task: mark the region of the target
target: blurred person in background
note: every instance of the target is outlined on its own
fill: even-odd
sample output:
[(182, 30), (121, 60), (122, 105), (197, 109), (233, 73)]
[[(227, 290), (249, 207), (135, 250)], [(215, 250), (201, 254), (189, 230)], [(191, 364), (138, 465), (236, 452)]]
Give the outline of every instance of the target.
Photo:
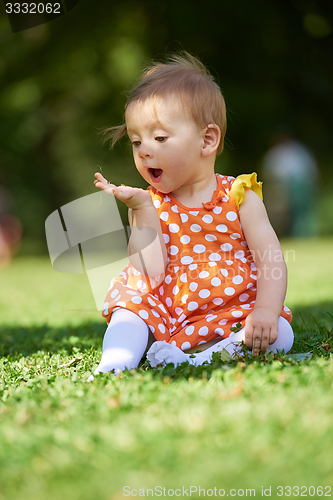
[(17, 217), (16, 217), (10, 213), (12, 204), (10, 195), (4, 187), (0, 185), (0, 269), (9, 265), (15, 252), (18, 248), (21, 239), (22, 231), (22, 227), (20, 222)]
[(286, 132), (280, 132), (275, 135), (272, 141), (273, 145), (264, 156), (262, 168), (265, 190), (265, 202), (268, 214), (273, 227), (279, 236), (304, 237), (310, 237), (318, 235), (317, 207), (319, 173), (315, 157), (307, 147), (293, 138), (291, 134)]

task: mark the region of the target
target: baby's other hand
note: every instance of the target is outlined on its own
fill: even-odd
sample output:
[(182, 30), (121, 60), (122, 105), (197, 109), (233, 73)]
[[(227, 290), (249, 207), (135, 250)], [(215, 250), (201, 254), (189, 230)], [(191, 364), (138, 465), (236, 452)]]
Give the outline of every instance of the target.
[(258, 307), (253, 309), (253, 310), (248, 316), (245, 323), (245, 343), (248, 348), (252, 350), (253, 354), (257, 354), (260, 352), (267, 352), (268, 346), (276, 341), (278, 332), (278, 317), (275, 312), (268, 308), (264, 307)]
[(127, 207), (133, 209), (133, 210), (140, 209), (152, 206), (152, 199), (148, 191), (139, 188), (135, 188), (128, 186), (117, 186), (108, 182), (101, 173), (95, 173), (96, 180), (94, 182), (95, 186), (100, 189), (110, 194), (112, 194), (127, 205)]

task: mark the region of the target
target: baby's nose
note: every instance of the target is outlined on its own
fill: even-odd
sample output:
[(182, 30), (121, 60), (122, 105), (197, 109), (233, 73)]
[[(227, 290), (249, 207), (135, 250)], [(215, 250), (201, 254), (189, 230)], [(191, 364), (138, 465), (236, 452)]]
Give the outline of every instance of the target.
[(142, 143), (139, 150), (139, 155), (141, 158), (150, 157), (152, 156), (152, 151), (148, 144), (144, 143)]

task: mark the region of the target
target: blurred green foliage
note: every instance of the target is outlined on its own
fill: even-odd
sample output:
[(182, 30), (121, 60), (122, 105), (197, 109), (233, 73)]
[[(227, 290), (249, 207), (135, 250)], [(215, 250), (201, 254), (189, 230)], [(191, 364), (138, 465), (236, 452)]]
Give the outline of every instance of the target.
[[(44, 221), (49, 214), (62, 205), (94, 191), (93, 175), (101, 164), (103, 174), (113, 182), (146, 187), (132, 163), (130, 147), (125, 140), (110, 153), (107, 146), (101, 146), (98, 129), (121, 123), (126, 94), (141, 71), (152, 58), (161, 59), (165, 54), (185, 49), (196, 55), (208, 66), (222, 88), (228, 107), (228, 128), (225, 152), (218, 158), (217, 171), (233, 175), (259, 170), (261, 157), (269, 146), (272, 135), (280, 126), (289, 126), (298, 138), (313, 150), (317, 158), (325, 185), (330, 185), (333, 154), (331, 126), (333, 86), (332, 56), (333, 46), (332, 25), (333, 4), (308, 0), (270, 0), (213, 0), (205, 6), (200, 2), (187, 0), (162, 2), (121, 0), (80, 0), (79, 4), (66, 15), (46, 24), (13, 34), (2, 3), (0, 7), (0, 76), (0, 116), (2, 127), (0, 138), (0, 181), (14, 197), (16, 213), (23, 222), (25, 238), (44, 240)], [(121, 213), (125, 223), (126, 211), (121, 206)]]

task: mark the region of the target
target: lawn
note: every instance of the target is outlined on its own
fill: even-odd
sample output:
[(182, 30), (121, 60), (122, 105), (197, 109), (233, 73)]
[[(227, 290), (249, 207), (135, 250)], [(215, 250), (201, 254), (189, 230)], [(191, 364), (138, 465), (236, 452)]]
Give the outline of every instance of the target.
[(293, 351), (287, 355), (253, 357), (247, 354), (234, 361), (216, 354), (212, 364), (197, 368), (184, 365), (173, 371), (170, 367), (152, 369), (143, 364), (139, 370), (127, 372), (117, 378), (112, 375), (99, 375), (91, 384), (85, 381), (99, 360), (105, 323), (96, 309), (86, 276), (62, 274), (54, 271), (48, 258), (16, 258), (11, 266), (0, 273), (0, 500), (107, 500), (138, 496), (189, 496), (193, 498), (231, 496), (311, 497), (332, 496), (333, 474), (332, 458), (333, 440), (333, 317), (333, 267), (329, 264), (333, 249), (333, 239), (287, 240), (283, 244), (289, 270), (289, 286), (286, 303), (293, 310), (296, 338)]

